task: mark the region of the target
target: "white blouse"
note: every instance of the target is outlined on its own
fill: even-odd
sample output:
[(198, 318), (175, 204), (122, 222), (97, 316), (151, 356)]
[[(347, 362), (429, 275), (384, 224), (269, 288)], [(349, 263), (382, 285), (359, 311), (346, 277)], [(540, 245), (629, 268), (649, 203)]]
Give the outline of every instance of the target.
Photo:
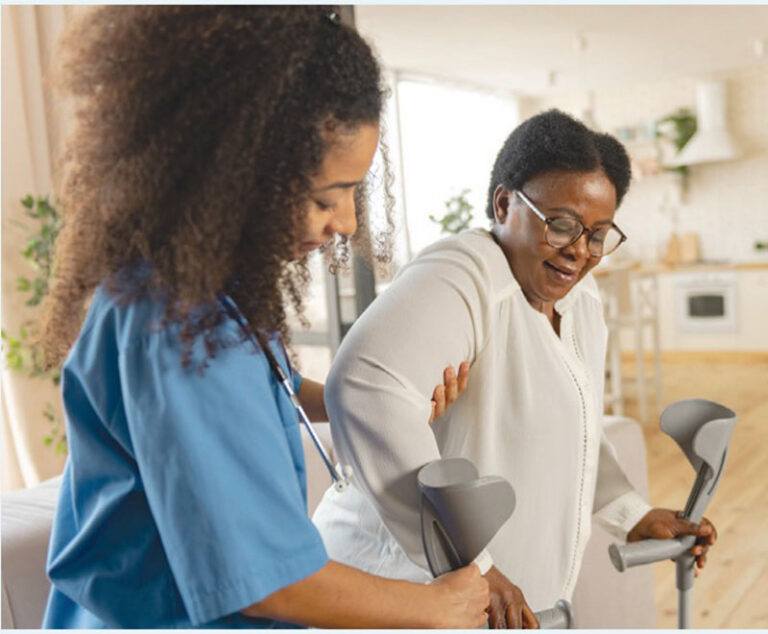
[[(486, 230), (472, 230), (434, 243), (401, 270), (393, 284), (363, 313), (343, 341), (327, 381), (325, 395), (335, 447), (343, 463), (352, 465), (354, 488), (340, 494), (329, 489), (314, 517), (332, 558), (383, 576), (428, 580), (421, 539), (416, 475), (421, 466), (440, 457), (466, 457), (485, 475), (502, 475), (513, 485), (517, 500), (515, 512), (487, 547), (498, 569), (521, 588), (534, 611), (550, 607), (559, 599), (571, 597), (590, 532), (592, 512), (621, 539), (650, 508), (628, 482), (602, 432), (604, 373), (607, 333), (597, 286), (590, 274), (554, 305), (562, 320), (559, 338), (546, 316), (529, 305), (502, 251)], [(430, 428), (431, 395), (447, 364), (456, 367), (465, 359), (471, 362), (468, 388), (441, 419)]]

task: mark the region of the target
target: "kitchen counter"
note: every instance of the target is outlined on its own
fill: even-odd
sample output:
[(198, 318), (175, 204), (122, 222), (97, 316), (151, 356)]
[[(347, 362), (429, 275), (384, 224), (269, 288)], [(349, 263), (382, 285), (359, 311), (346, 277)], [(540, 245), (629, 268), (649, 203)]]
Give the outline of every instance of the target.
[[(593, 272), (604, 294), (604, 302), (618, 304), (620, 313), (634, 317), (654, 313), (660, 332), (661, 350), (695, 350), (768, 351), (768, 331), (764, 326), (765, 316), (768, 312), (768, 261), (754, 261), (740, 262), (714, 261), (672, 265), (662, 262), (624, 262), (612, 262), (596, 267)], [(691, 315), (691, 297), (720, 298), (722, 315)], [(633, 347), (627, 335), (622, 341), (622, 349), (627, 350)], [(651, 309), (637, 308), (639, 300), (643, 300)]]
[(593, 274), (596, 278), (605, 277), (613, 273), (623, 271), (641, 274), (656, 274), (686, 272), (733, 271), (754, 270), (768, 270), (768, 260), (750, 262), (704, 261), (689, 263), (670, 264), (663, 262), (625, 262), (600, 265), (593, 270)]

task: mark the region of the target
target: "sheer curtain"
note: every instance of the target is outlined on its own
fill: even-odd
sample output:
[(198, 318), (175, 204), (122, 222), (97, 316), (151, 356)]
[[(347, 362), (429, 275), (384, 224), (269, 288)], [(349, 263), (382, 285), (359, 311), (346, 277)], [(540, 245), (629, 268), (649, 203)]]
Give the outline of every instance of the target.
[[(24, 305), (25, 298), (16, 289), (16, 277), (34, 274), (20, 252), (33, 226), (26, 217), (20, 200), (28, 194), (35, 196), (53, 194), (53, 167), (67, 117), (57, 103), (48, 80), (47, 73), (56, 38), (72, 12), (71, 8), (59, 6), (2, 6), (2, 326), (6, 332), (15, 335), (27, 319), (34, 319), (38, 312)], [(3, 358), (0, 384), (2, 400), (2, 489), (6, 490), (33, 485), (60, 472), (65, 458), (43, 443), (43, 438), (49, 433), (50, 424), (42, 414), (48, 401), (60, 412), (60, 397), (58, 391), (49, 381), (28, 378), (7, 369)]]

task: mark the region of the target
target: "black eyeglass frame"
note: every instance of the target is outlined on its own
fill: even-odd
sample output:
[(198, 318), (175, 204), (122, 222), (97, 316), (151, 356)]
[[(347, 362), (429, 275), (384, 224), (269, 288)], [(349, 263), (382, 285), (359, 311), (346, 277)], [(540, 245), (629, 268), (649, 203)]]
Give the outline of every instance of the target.
[(560, 217), (552, 218), (548, 217), (542, 212), (538, 208), (521, 190), (514, 190), (514, 192), (537, 217), (545, 223), (545, 228), (544, 237), (548, 245), (554, 248), (566, 248), (579, 240), (583, 234), (587, 233), (587, 249), (590, 257), (599, 258), (614, 252), (628, 239), (626, 235), (613, 221), (609, 227), (616, 230), (620, 235), (620, 239), (616, 246), (609, 251), (603, 251), (597, 255), (593, 254), (589, 248), (591, 237), (598, 231), (604, 228), (587, 229), (576, 217), (571, 219), (581, 226), (581, 231), (568, 243), (564, 245), (554, 245), (549, 242), (548, 237), (548, 231), (551, 224), (557, 220), (563, 219)]

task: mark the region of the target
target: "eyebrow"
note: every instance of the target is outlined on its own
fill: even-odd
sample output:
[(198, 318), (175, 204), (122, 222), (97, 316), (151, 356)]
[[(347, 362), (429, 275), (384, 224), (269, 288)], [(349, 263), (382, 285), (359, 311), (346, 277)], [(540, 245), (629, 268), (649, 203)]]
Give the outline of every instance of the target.
[(313, 190), (315, 192), (322, 192), (338, 188), (343, 189), (345, 188), (356, 187), (362, 183), (362, 181), (350, 181), (348, 182), (339, 182), (333, 183), (324, 187)]

